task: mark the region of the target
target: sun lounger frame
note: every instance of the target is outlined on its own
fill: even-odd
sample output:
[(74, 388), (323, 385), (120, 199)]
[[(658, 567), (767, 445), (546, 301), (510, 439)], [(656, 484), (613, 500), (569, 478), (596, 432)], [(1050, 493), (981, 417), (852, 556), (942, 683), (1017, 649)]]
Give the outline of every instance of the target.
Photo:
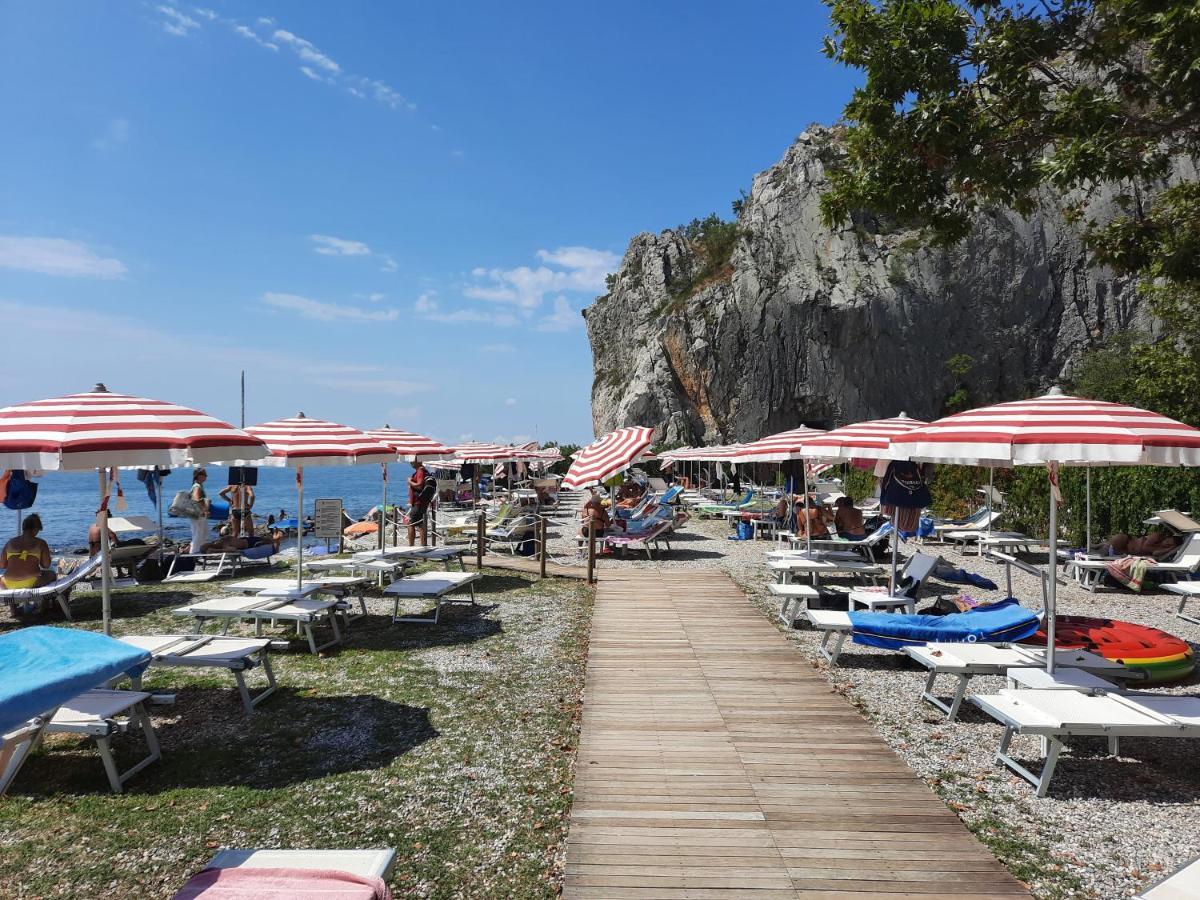
[[(384, 589), (384, 593), (393, 595), (393, 607), (392, 622), (412, 624), (438, 624), (443, 606), (468, 602), (460, 597), (454, 597), (450, 595), (465, 586), (469, 588), (469, 602), (471, 606), (476, 606), (475, 582), (481, 579), (480, 572), (449, 573), (439, 578), (446, 578), (448, 584), (436, 591), (421, 591), (415, 586), (423, 581), (427, 583), (434, 579), (417, 575), (397, 580)], [(435, 601), (435, 608), (432, 616), (399, 616), (399, 603), (401, 599), (431, 599)], [(427, 577), (435, 573), (422, 573)]]
[[(40, 731), (39, 738), (51, 733), (66, 733), (90, 736), (97, 746), (109, 783), (114, 793), (122, 793), (124, 783), (151, 764), (161, 759), (161, 751), (153, 725), (144, 705), (150, 694), (138, 691), (118, 691), (106, 689), (95, 689), (79, 695), (59, 708)], [(124, 772), (119, 771), (112, 753), (111, 739), (114, 734), (122, 733), (140, 726), (148, 748), (148, 754)], [(74, 721), (65, 719), (63, 708), (74, 702), (100, 707), (97, 711), (91, 713), (85, 708), (81, 719)]]
[[(257, 647), (244, 648), (240, 653), (229, 653), (217, 658), (190, 655), (201, 650), (218, 650), (223, 642), (252, 640), (241, 638), (231, 638), (221, 635), (165, 635), (161, 638), (175, 638), (171, 643), (150, 650), (152, 664), (169, 667), (224, 668), (232, 674), (246, 715), (251, 716), (258, 705), (278, 689), (269, 654), (270, 639), (254, 638)], [(253, 695), (246, 681), (246, 673), (258, 667), (262, 669), (268, 685)], [(141, 675), (133, 679), (133, 688), (140, 691), (142, 679)]]
[(71, 573), (50, 584), (31, 588), (0, 588), (0, 602), (7, 602), (15, 612), (16, 605), (49, 597), (57, 603), (67, 621), (73, 621), (69, 604), (71, 592), (101, 566), (102, 559), (99, 553), (80, 563)]
[[(244, 597), (226, 597), (202, 602), (209, 603), (222, 599), (237, 602), (224, 609), (217, 606), (185, 606), (173, 610), (173, 614), (196, 619), (196, 632), (202, 632), (206, 621), (223, 621), (222, 634), (227, 634), (229, 625), (234, 621), (249, 620), (255, 623), (255, 637), (261, 637), (263, 622), (275, 625), (281, 622), (294, 623), (297, 632), (306, 638), (312, 655), (317, 655), (320, 651), (341, 643), (342, 637), (337, 618), (344, 610), (345, 600), (292, 599), (277, 597), (258, 597), (246, 603)], [(313, 628), (323, 619), (327, 619), (333, 636), (324, 643), (318, 644)]]

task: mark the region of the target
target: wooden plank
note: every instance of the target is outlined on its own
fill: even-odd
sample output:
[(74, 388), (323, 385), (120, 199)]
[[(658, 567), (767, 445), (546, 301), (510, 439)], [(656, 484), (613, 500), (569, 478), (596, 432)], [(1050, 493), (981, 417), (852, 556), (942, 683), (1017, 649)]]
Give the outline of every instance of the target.
[(747, 601), (743, 593), (722, 573), (702, 571), (606, 570), (597, 587), (563, 891), (566, 900), (641, 898), (704, 900), (719, 898), (838, 900), (953, 898), (957, 900), (1009, 900), (1029, 894), (870, 727)]

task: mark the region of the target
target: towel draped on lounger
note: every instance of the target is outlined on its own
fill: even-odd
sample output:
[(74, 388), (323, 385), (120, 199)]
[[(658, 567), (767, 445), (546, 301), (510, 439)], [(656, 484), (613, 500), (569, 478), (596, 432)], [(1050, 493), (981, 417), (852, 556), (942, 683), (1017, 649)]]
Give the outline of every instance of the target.
[(934, 642), (970, 642), (993, 643), (1021, 640), (1034, 634), (1040, 625), (1036, 613), (1022, 607), (1016, 600), (1010, 598), (971, 611), (940, 616), (888, 613), (850, 612), (854, 643), (890, 649), (901, 649), (906, 646)]
[(205, 869), (193, 876), (182, 889), (175, 894), (173, 900), (294, 900), (301, 897), (305, 900), (391, 900), (392, 896), (384, 881), (378, 877), (357, 875), (347, 872), (331, 870), (280, 868), (235, 867)]

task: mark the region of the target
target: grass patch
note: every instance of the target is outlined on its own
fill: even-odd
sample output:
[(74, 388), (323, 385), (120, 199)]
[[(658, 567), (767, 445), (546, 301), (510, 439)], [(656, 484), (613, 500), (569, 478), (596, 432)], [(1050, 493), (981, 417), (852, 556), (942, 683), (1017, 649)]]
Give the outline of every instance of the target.
[[(168, 897), (220, 847), (322, 848), (395, 847), (398, 859), (391, 886), (398, 896), (442, 897), (471, 896), (553, 897), (559, 892), (592, 593), (579, 583), (484, 569), (477, 608), (452, 608), (439, 626), (390, 624), (390, 600), (370, 603), (370, 616), (352, 623), (344, 646), (315, 658), (299, 643), (272, 658), (281, 689), (245, 720), (230, 676), (221, 671), (155, 668), (146, 677), (147, 688), (176, 692), (174, 706), (153, 707), (164, 758), (131, 780), (124, 795), (111, 795), (92, 743), (56, 735), (25, 765), (0, 810), (0, 897)], [(195, 590), (156, 586), (114, 595), (114, 633), (145, 634), (187, 630), (170, 610), (200, 594), (220, 592), (220, 585)], [(99, 629), (99, 598), (80, 595), (73, 605), (81, 628)], [(140, 746), (131, 736), (117, 741), (130, 754)], [(5, 617), (0, 629), (17, 627)]]

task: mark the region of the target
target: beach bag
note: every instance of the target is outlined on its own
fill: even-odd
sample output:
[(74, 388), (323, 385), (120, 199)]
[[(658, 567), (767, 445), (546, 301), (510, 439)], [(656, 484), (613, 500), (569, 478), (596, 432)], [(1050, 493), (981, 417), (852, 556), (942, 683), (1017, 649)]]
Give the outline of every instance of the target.
[(890, 463), (882, 481), (880, 500), (882, 506), (903, 509), (921, 509), (931, 505), (932, 499), (920, 466), (912, 461), (896, 460)]
[(180, 490), (176, 494), (168, 508), (168, 514), (173, 517), (180, 517), (192, 519), (204, 518), (204, 514), (200, 505), (193, 500), (189, 490)]
[(737, 524), (737, 534), (738, 540), (753, 540), (753, 524), (749, 521), (739, 521)]
[(7, 489), (3, 501), (5, 506), (10, 509), (17, 510), (29, 509), (34, 504), (37, 494), (37, 484), (26, 479), (24, 470), (17, 469), (11, 471), (7, 483)]
[(162, 562), (153, 556), (150, 556), (138, 563), (135, 569), (135, 576), (138, 583), (157, 582), (162, 581), (165, 576), (165, 572)]

